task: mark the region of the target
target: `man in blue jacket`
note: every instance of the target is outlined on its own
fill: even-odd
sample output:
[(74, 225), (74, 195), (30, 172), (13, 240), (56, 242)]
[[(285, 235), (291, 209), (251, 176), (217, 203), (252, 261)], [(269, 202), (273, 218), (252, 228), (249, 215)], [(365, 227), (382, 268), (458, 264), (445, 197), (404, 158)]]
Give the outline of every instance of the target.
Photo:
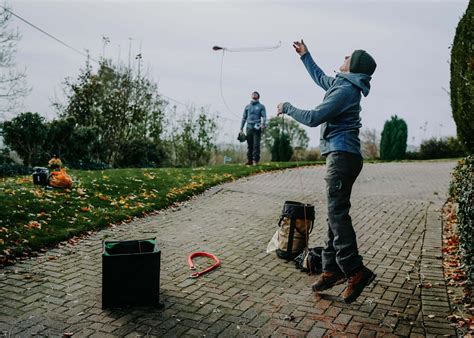
[(266, 113), (265, 106), (259, 102), (260, 94), (256, 91), (252, 93), (252, 101), (245, 107), (241, 124), (240, 131), (242, 134), (245, 123), (247, 123), (246, 129), (248, 150), (247, 155), (248, 160), (246, 164), (249, 165), (257, 165), (260, 160), (260, 147), (261, 135), (266, 123)]
[(362, 258), (358, 251), (356, 236), (349, 213), (350, 207), (350, 198), (352, 187), (362, 168), (363, 162), (360, 148), (359, 131), (361, 127), (360, 110), (361, 94), (367, 96), (369, 92), (371, 76), (374, 72), (376, 67), (375, 60), (364, 50), (355, 50), (350, 56), (346, 56), (344, 62), (339, 69), (340, 73), (333, 77), (328, 76), (317, 66), (303, 41), (293, 43), (293, 45), (314, 82), (326, 91), (325, 96), (322, 103), (312, 110), (301, 110), (287, 102), (278, 104), (278, 115), (285, 114), (292, 117), (299, 122), (312, 127), (321, 126), (320, 149), (322, 155), (326, 156), (327, 172), (325, 177), (328, 208), (328, 232), (322, 256), (323, 262), (323, 272), (313, 286), (313, 291), (322, 291), (347, 281), (347, 286), (342, 295), (346, 304), (355, 301), (365, 287), (375, 279), (375, 274), (363, 265)]

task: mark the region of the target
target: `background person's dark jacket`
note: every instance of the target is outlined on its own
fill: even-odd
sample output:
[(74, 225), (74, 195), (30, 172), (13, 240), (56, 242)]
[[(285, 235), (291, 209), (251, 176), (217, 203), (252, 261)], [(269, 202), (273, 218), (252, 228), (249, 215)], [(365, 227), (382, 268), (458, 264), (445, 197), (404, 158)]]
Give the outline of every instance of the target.
[(244, 127), (245, 123), (247, 123), (247, 129), (251, 129), (257, 127), (259, 130), (261, 126), (265, 126), (266, 122), (266, 113), (265, 106), (258, 101), (253, 101), (245, 107), (241, 124), (241, 129), (245, 128)]

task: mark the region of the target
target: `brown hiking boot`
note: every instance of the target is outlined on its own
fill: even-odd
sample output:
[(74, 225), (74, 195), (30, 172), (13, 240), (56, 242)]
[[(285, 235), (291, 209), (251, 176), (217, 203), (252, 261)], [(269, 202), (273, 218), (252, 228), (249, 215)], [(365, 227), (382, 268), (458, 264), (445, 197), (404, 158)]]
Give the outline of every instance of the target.
[(334, 272), (326, 271), (321, 274), (316, 282), (312, 285), (312, 289), (314, 292), (326, 290), (343, 283), (347, 280), (342, 272)]
[(364, 266), (358, 271), (353, 275), (348, 278), (348, 283), (346, 289), (343, 291), (342, 296), (346, 304), (347, 303), (351, 303), (357, 299), (362, 292), (364, 288), (368, 285), (375, 279), (376, 275), (370, 270)]
[(253, 162), (252, 161), (248, 161), (244, 164), (248, 166), (249, 166), (253, 164)]

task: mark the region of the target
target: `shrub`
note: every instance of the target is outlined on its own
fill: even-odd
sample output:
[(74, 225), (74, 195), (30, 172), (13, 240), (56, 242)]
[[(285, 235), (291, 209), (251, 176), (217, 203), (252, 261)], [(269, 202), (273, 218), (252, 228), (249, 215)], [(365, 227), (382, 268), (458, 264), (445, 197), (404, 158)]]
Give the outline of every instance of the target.
[(26, 166), (39, 165), (48, 159), (48, 155), (44, 151), (44, 145), (48, 132), (48, 127), (45, 121), (45, 118), (37, 113), (25, 112), (8, 121), (3, 122), (2, 126), (2, 134), (4, 138), (4, 143), (12, 150), (16, 151), (23, 161)]
[(121, 159), (120, 148), (124, 140), (132, 140), (150, 138), (157, 142), (161, 139), (163, 124), (165, 103), (158, 94), (156, 83), (139, 73), (120, 64), (115, 64), (110, 60), (102, 59), (96, 72), (88, 62), (76, 80), (67, 79), (65, 83), (66, 103), (55, 103), (61, 118), (73, 118), (80, 127), (98, 129), (98, 138), (102, 146), (100, 154), (100, 159), (112, 165), (116, 165), (116, 161)]
[(404, 158), (406, 150), (408, 133), (407, 126), (406, 122), (402, 119), (398, 118), (395, 114), (391, 119), (385, 122), (381, 137), (380, 150), (380, 158), (383, 160), (399, 160)]
[(281, 117), (275, 117), (277, 116), (271, 118), (267, 121), (267, 125), (263, 134), (262, 135), (262, 141), (266, 148), (271, 149), (276, 138), (278, 138), (282, 131), (288, 135), (290, 142), (291, 146), (295, 148), (304, 148), (302, 149), (308, 148), (309, 138), (306, 132), (299, 123), (292, 119), (285, 119)]
[(463, 265), (467, 278), (467, 290), (472, 291), (474, 266), (474, 155), (465, 158), (459, 162), (453, 173), (453, 179), (451, 183), (450, 192), (455, 202), (458, 203), (457, 214), (458, 225), (457, 226), (457, 231), (459, 235), (461, 255)]
[(457, 139), (453, 137), (448, 138), (432, 138), (428, 140), (422, 142), (420, 146), (419, 157), (421, 159), (431, 159), (450, 158), (461, 157), (466, 155), (461, 143)]
[(474, 2), (470, 1), (465, 13), (458, 24), (451, 52), (451, 61), (450, 65), (451, 75), (450, 85), (452, 114), (456, 124), (458, 137), (470, 154), (474, 153), (474, 138), (471, 136), (474, 135), (474, 100), (473, 100), (474, 86)]
[(286, 162), (290, 160), (293, 154), (293, 149), (290, 143), (290, 137), (285, 133), (280, 133), (280, 135), (274, 138), (274, 142), (272, 146), (272, 161), (277, 162)]
[(165, 157), (165, 152), (161, 147), (150, 140), (145, 139), (137, 140), (125, 141), (121, 146), (120, 157), (116, 164), (121, 167), (157, 167), (162, 164), (163, 160)]
[(0, 177), (12, 176), (23, 175), (28, 175), (33, 173), (33, 169), (30, 167), (25, 166), (16, 164), (14, 163), (2, 163), (4, 164), (0, 164)]
[(409, 151), (405, 153), (405, 159), (410, 160), (420, 160), (421, 158), (421, 156), (419, 152), (413, 151)]
[(173, 130), (173, 134), (169, 142), (174, 153), (170, 156), (175, 158), (175, 165), (180, 166), (188, 166), (195, 167), (209, 164), (212, 155), (216, 148), (215, 142), (216, 142), (218, 128), (217, 123), (217, 118), (213, 116), (203, 107), (198, 110), (194, 107), (189, 107), (187, 111), (182, 118), (178, 121), (179, 127), (175, 130)]

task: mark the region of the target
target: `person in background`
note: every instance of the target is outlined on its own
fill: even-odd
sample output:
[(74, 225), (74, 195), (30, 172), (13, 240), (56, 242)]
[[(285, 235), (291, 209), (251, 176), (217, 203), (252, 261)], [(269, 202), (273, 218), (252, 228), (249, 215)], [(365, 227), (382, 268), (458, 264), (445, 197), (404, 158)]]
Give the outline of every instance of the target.
[(247, 155), (247, 160), (246, 165), (257, 165), (260, 160), (260, 148), (261, 136), (266, 124), (266, 113), (265, 106), (259, 102), (260, 94), (256, 91), (251, 94), (252, 101), (245, 107), (241, 124), (240, 132), (243, 133), (243, 129), (246, 123), (247, 124), (246, 129), (248, 150)]

